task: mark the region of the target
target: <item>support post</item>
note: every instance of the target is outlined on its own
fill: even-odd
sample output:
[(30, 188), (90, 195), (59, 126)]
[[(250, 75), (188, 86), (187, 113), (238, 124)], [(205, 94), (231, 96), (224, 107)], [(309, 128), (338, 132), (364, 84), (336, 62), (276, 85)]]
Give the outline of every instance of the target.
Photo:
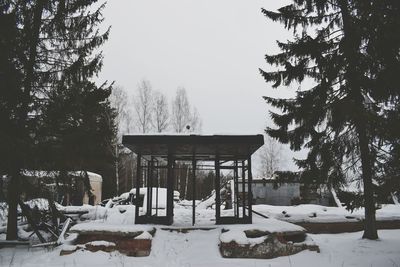
[(193, 227), (195, 223), (195, 214), (196, 202), (195, 204), (196, 196), (196, 163), (195, 154), (193, 154), (192, 163), (192, 196), (193, 200), (192, 201), (192, 223)]
[(231, 188), (231, 191), (233, 191), (235, 196), (234, 199), (235, 205), (234, 209), (235, 217), (239, 218), (239, 200), (238, 183), (238, 162), (239, 161), (235, 160), (234, 171), (234, 188)]
[(170, 152), (168, 155), (167, 164), (167, 223), (172, 225), (173, 221), (173, 208), (174, 202), (173, 204), (174, 186), (174, 160), (173, 156)]
[(252, 175), (251, 158), (251, 154), (248, 158), (248, 209), (249, 223), (252, 223)]
[(246, 170), (245, 167), (245, 160), (243, 160), (242, 163), (242, 208), (243, 218), (245, 218), (246, 214), (246, 208), (245, 201), (246, 203), (245, 192), (246, 192), (245, 187)]
[(116, 142), (115, 147), (115, 155), (116, 153), (115, 168), (116, 184), (117, 197), (118, 195), (119, 197), (119, 167), (118, 163), (119, 159), (118, 149), (118, 145)]
[(152, 155), (149, 162), (148, 160), (148, 170), (146, 179), (147, 181), (147, 208), (146, 215), (150, 217), (151, 215), (152, 217), (152, 209), (153, 205), (152, 200), (153, 200), (152, 196), (153, 192), (153, 187), (154, 161), (153, 157)]
[(135, 204), (135, 223), (137, 224), (139, 221), (139, 205), (138, 201), (140, 197), (140, 188), (141, 170), (141, 153), (138, 153), (137, 156), (137, 160), (136, 181), (136, 185)]
[(216, 175), (215, 183), (216, 199), (215, 197), (216, 213), (216, 224), (219, 224), (220, 222), (220, 205), (221, 201), (220, 196), (220, 164), (219, 157), (217, 154), (215, 161), (215, 177)]
[(158, 205), (159, 191), (158, 193), (159, 189), (159, 175), (160, 173), (158, 167), (159, 167), (158, 164), (159, 164), (157, 160), (156, 174), (157, 172), (156, 178), (157, 176), (156, 183), (157, 181), (156, 188), (156, 211), (155, 215), (158, 216), (158, 209), (159, 209)]

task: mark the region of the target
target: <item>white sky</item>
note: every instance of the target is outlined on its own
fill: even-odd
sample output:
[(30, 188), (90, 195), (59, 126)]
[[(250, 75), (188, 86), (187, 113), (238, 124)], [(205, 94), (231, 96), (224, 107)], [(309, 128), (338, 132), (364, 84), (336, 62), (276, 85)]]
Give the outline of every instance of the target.
[(270, 84), (265, 83), (257, 68), (267, 68), (264, 58), (264, 54), (277, 52), (276, 40), (287, 40), (292, 34), (283, 29), (283, 25), (271, 21), (262, 15), (261, 7), (274, 10), (288, 3), (288, 1), (278, 0), (263, 1), (259, 0), (167, 0), (132, 0), (128, 1), (108, 1), (104, 14), (106, 19), (104, 24), (112, 26), (110, 38), (103, 48), (105, 57), (103, 70), (100, 75), (100, 80), (114, 81), (131, 93), (136, 89), (138, 82), (144, 78), (150, 81), (154, 89), (164, 92), (171, 100), (174, 95), (177, 87), (182, 86), (186, 88), (191, 103), (196, 106), (203, 121), (203, 133), (261, 134), (266, 125), (272, 126), (268, 114), (268, 107), (262, 98), (263, 95), (288, 97), (292, 91), (286, 88), (272, 89)]

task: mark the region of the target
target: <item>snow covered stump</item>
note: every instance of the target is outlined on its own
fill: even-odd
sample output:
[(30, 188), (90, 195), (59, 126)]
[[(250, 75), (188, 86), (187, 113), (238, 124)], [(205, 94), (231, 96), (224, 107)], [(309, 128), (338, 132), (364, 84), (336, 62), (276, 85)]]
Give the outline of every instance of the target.
[[(107, 224), (90, 222), (92, 223), (84, 223), (76, 225), (70, 229), (71, 232), (78, 233), (78, 237), (76, 241), (77, 245), (77, 250), (80, 248), (94, 252), (101, 250), (107, 252), (115, 251), (116, 250), (128, 256), (133, 256), (138, 257), (147, 256), (150, 254), (152, 242), (152, 238), (156, 231), (154, 227), (142, 225), (113, 225)], [(62, 250), (61, 255), (71, 254), (70, 253)]]
[(260, 258), (267, 259), (291, 255), (307, 249), (319, 252), (319, 247), (307, 236), (304, 228), (293, 224), (280, 221), (273, 219), (269, 219), (265, 224), (253, 225), (240, 225), (230, 226), (222, 230), (220, 237), (220, 251), (223, 257), (230, 258)]

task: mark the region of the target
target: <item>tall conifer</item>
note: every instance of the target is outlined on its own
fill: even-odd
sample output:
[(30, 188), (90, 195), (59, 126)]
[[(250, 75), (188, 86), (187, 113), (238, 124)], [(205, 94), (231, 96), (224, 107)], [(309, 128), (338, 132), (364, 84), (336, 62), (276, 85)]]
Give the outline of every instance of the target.
[[(384, 8), (380, 10), (371, 7), (374, 1), (330, 0), (293, 0), (292, 4), (280, 8), (277, 12), (261, 10), (269, 19), (283, 23), (286, 29), (294, 30), (294, 40), (278, 43), (281, 53), (266, 56), (266, 60), (269, 64), (277, 66), (278, 70), (270, 72), (259, 70), (267, 82), (273, 82), (273, 87), (287, 86), (295, 82), (301, 83), (293, 99), (284, 99), (265, 97), (266, 101), (273, 106), (280, 109), (281, 113), (271, 112), (272, 120), (279, 128), (267, 128), (268, 134), (284, 143), (289, 143), (292, 150), (309, 149), (306, 159), (297, 161), (298, 166), (303, 170), (302, 177), (305, 181), (318, 181), (334, 185), (338, 185), (344, 182), (349, 171), (353, 174), (360, 174), (364, 188), (365, 225), (363, 238), (378, 239), (376, 228), (373, 180), (376, 176), (377, 154), (377, 146), (383, 120), (382, 111), (393, 96), (399, 94), (377, 80), (379, 76), (385, 75), (382, 67), (376, 64), (376, 60), (383, 59), (382, 55), (372, 53), (368, 48), (372, 46), (374, 36), (368, 30), (380, 28), (371, 21), (371, 12), (381, 12), (372, 16), (376, 19), (388, 10)], [(306, 79), (316, 85), (308, 87), (303, 84)], [(386, 72), (390, 74), (394, 70), (391, 64)], [(380, 44), (376, 40), (375, 44), (384, 50), (385, 45)], [(398, 15), (392, 14), (389, 19), (398, 19)], [(397, 58), (399, 49), (395, 46)], [(385, 127), (386, 132), (391, 130)], [(382, 19), (380, 25), (384, 24)]]
[[(10, 178), (8, 193), (9, 209), (7, 239), (16, 239), (16, 208), (21, 188), (22, 170), (33, 168), (44, 168), (43, 161), (47, 155), (42, 153), (39, 149), (44, 143), (49, 144), (59, 137), (60, 131), (54, 127), (49, 127), (47, 118), (54, 116), (48, 114), (55, 99), (61, 100), (62, 96), (66, 96), (74, 93), (79, 94), (84, 100), (92, 99), (84, 104), (93, 104), (94, 106), (87, 106), (85, 116), (93, 116), (97, 121), (101, 119), (100, 113), (107, 109), (112, 113), (106, 100), (110, 92), (109, 86), (104, 85), (99, 87), (89, 80), (100, 71), (102, 64), (102, 55), (98, 48), (108, 39), (109, 29), (103, 33), (99, 33), (99, 26), (103, 20), (102, 13), (105, 4), (94, 7), (98, 0), (60, 0), (56, 1), (44, 0), (27, 0), (23, 1), (3, 0), (0, 4), (0, 19), (10, 21), (9, 39), (1, 38), (2, 44), (6, 46), (6, 55), (0, 59), (8, 65), (4, 68), (5, 73), (16, 73), (14, 82), (3, 83), (4, 80), (14, 81), (9, 77), (0, 76), (1, 94), (0, 107), (9, 117), (1, 116), (1, 125), (9, 126), (5, 131), (2, 127), (1, 135), (7, 142), (1, 142), (1, 150), (9, 146), (10, 155), (4, 163), (2, 172), (7, 174)], [(57, 126), (66, 123), (63, 119), (70, 121), (77, 116), (59, 116)], [(48, 161), (46, 167), (53, 168), (60, 166), (60, 161)], [(82, 145), (81, 140), (77, 139), (75, 145)], [(101, 103), (105, 103), (102, 109), (96, 109)], [(113, 123), (108, 124), (111, 132)], [(63, 151), (67, 147), (58, 147)], [(111, 122), (114, 117), (110, 116)], [(88, 114), (88, 110), (93, 113)]]

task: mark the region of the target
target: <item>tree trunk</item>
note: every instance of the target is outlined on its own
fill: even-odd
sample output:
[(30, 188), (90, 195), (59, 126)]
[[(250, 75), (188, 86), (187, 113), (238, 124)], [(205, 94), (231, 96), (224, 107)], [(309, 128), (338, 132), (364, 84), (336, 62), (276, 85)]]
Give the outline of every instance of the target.
[(9, 240), (16, 240), (18, 237), (18, 231), (17, 224), (18, 214), (17, 207), (18, 209), (19, 183), (19, 175), (18, 171), (13, 171), (11, 174), (11, 179), (9, 184), (8, 185), (7, 195), (8, 203), (7, 229), (7, 235), (6, 239)]
[(15, 240), (18, 238), (17, 233), (17, 217), (18, 193), (18, 182), (19, 178), (18, 174), (12, 173), (10, 182), (8, 186), (8, 190), (7, 194), (8, 200), (8, 211), (7, 230), (7, 234), (6, 239), (9, 240)]
[(378, 239), (376, 224), (375, 204), (373, 196), (372, 179), (373, 178), (372, 171), (372, 164), (370, 158), (370, 150), (368, 145), (368, 141), (366, 133), (365, 124), (357, 126), (361, 158), (362, 168), (362, 172), (364, 192), (364, 206), (365, 210), (364, 231), (363, 238), (371, 239), (373, 240)]
[(364, 74), (357, 72), (358, 60), (357, 55), (359, 52), (361, 41), (361, 37), (353, 25), (354, 23), (351, 19), (351, 15), (348, 6), (347, 0), (339, 0), (341, 11), (343, 24), (344, 40), (343, 52), (348, 64), (347, 71), (345, 76), (349, 90), (349, 94), (354, 102), (355, 108), (353, 116), (360, 152), (362, 172), (362, 176), (364, 188), (364, 206), (365, 210), (364, 231), (363, 238), (371, 239), (373, 240), (378, 239), (377, 229), (376, 228), (375, 205), (373, 197), (372, 178), (373, 180), (373, 162), (371, 156), (371, 152), (369, 148), (369, 140), (366, 126), (368, 122), (366, 118), (367, 109), (363, 106), (365, 101), (362, 93), (362, 89), (359, 80)]

